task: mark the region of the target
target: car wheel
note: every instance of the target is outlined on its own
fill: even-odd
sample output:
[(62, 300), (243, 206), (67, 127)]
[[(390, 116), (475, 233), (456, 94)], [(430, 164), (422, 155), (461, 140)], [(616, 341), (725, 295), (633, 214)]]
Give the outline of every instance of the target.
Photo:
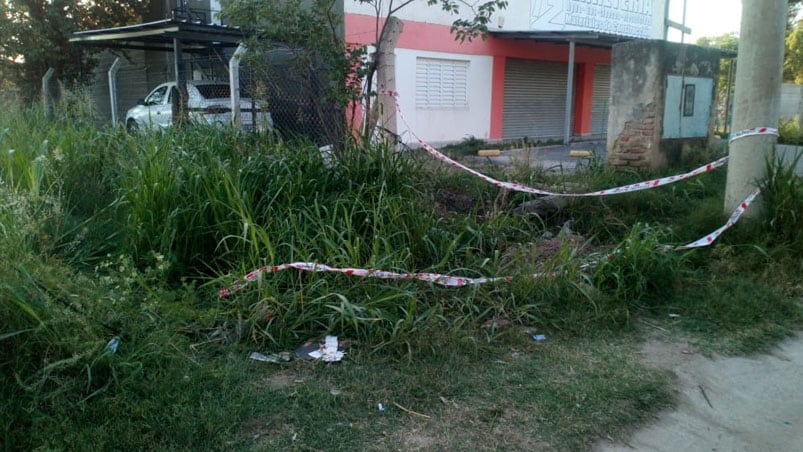
[(137, 133), (139, 129), (138, 125), (134, 119), (129, 119), (126, 124), (126, 128), (129, 133), (133, 134)]

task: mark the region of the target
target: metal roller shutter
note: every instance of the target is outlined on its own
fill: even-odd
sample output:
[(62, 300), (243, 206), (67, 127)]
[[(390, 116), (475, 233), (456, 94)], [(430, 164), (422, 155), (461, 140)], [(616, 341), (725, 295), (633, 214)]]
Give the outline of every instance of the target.
[(591, 134), (607, 134), (607, 123), (609, 111), (610, 95), (610, 87), (611, 69), (610, 65), (596, 65), (594, 73), (593, 91), (592, 95)]
[(506, 59), (502, 138), (509, 139), (528, 137), (562, 137), (564, 132), (564, 115), (568, 65), (564, 63), (517, 59)]

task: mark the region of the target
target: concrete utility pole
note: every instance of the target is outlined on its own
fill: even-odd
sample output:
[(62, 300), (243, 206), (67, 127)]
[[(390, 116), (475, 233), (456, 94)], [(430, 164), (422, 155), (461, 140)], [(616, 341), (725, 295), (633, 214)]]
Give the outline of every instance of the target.
[[(735, 89), (732, 134), (744, 130), (757, 127), (777, 127), (779, 121), (780, 95), (784, 49), (784, 40), (787, 9), (787, 0), (742, 0), (743, 5)], [(771, 135), (757, 135), (739, 139), (731, 143), (730, 148), (724, 211), (729, 214), (754, 189), (757, 181), (765, 176), (765, 160), (773, 150), (778, 138)], [(754, 218), (760, 214), (760, 207), (746, 210), (745, 215)]]

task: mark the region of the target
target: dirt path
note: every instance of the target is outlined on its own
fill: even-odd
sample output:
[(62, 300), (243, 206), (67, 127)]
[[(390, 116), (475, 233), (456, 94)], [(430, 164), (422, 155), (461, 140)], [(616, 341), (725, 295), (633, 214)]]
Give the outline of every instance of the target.
[(739, 357), (710, 359), (677, 345), (656, 342), (648, 343), (644, 349), (645, 360), (649, 363), (672, 371), (677, 375), (678, 405), (675, 411), (664, 413), (653, 425), (634, 432), (626, 445), (606, 443), (598, 444), (595, 450), (600, 452), (641, 450), (646, 451), (778, 451), (803, 450), (803, 336), (781, 343), (769, 354), (749, 358)]

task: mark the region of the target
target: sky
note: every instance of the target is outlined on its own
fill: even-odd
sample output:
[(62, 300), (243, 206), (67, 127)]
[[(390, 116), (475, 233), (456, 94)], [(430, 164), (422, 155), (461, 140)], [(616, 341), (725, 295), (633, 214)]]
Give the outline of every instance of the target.
[[(742, 4), (741, 0), (686, 0), (686, 25), (692, 29), (692, 34), (685, 37), (685, 42), (690, 43), (696, 42), (698, 38), (719, 36), (731, 32), (739, 33), (740, 25)], [(684, 0), (668, 0), (670, 5), (669, 19), (681, 24), (683, 17), (683, 6)], [(669, 40), (679, 42), (681, 38), (680, 31), (670, 30), (669, 35)]]

